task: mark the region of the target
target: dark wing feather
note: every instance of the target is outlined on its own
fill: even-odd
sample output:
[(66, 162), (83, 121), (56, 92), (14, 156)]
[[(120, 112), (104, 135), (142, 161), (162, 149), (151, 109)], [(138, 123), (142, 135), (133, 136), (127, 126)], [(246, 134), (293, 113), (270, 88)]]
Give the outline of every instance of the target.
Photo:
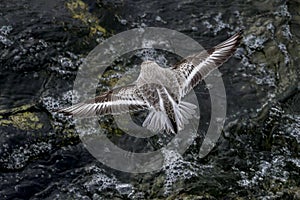
[(83, 102), (58, 111), (80, 117), (85, 117), (97, 115), (116, 114), (127, 113), (125, 112), (147, 109), (148, 107), (145, 101), (140, 98), (138, 94), (138, 91), (135, 86), (125, 86), (127, 87), (122, 87), (115, 89), (109, 91), (92, 99), (87, 100)]
[(207, 51), (203, 51), (196, 55), (188, 57), (179, 63), (174, 66), (173, 68), (180, 77), (183, 77), (184, 81), (182, 83), (183, 85), (181, 89), (181, 96), (183, 97), (213, 70), (228, 60), (232, 56), (240, 42), (241, 38), (241, 31), (220, 44)]

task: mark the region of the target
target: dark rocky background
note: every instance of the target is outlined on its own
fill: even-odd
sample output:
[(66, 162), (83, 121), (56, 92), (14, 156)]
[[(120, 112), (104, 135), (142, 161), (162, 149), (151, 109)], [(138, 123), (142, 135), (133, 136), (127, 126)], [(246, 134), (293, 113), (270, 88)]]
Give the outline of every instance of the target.
[[(300, 23), (299, 11), (300, 4), (298, 0), (216, 1), (198, 0), (172, 1), (120, 0), (107, 1), (93, 0), (17, 0), (3, 0), (0, 5), (0, 199), (170, 199), (300, 199), (300, 109), (299, 105)], [(226, 88), (228, 105), (227, 117), (222, 136), (213, 151), (206, 158), (199, 159), (197, 150), (201, 144), (201, 133), (189, 150), (182, 156), (173, 154), (160, 172), (144, 174), (129, 174), (110, 169), (94, 159), (83, 146), (74, 127), (73, 121), (52, 111), (70, 104), (72, 86), (78, 68), (89, 52), (106, 38), (132, 28), (150, 26), (163, 27), (176, 30), (188, 35), (207, 48), (219, 43), (240, 29), (244, 30), (242, 43), (232, 59), (220, 68)], [(115, 73), (121, 73), (134, 66), (136, 59), (127, 57), (117, 61), (105, 75), (100, 90), (104, 90), (115, 83)], [(155, 145), (127, 138), (122, 132), (112, 131), (109, 136), (116, 144), (134, 146), (136, 150)], [(204, 106), (210, 102), (205, 84), (201, 83), (195, 90), (201, 100), (202, 119), (209, 119), (209, 110)], [(201, 122), (204, 128), (206, 122)]]

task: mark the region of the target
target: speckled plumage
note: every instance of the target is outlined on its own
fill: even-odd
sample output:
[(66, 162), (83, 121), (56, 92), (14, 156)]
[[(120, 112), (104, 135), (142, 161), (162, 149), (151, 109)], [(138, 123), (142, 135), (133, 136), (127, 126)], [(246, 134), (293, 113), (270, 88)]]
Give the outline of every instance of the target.
[(143, 126), (154, 131), (160, 131), (164, 130), (175, 133), (183, 129), (185, 124), (192, 118), (195, 113), (196, 106), (190, 103), (182, 101), (182, 98), (213, 70), (222, 64), (231, 57), (238, 45), (241, 38), (241, 33), (238, 33), (233, 36), (224, 42), (207, 51), (203, 51), (198, 54), (193, 55), (186, 58), (171, 68), (162, 68), (156, 63), (152, 61), (146, 61), (141, 64), (141, 71), (137, 80), (131, 85), (114, 89), (94, 98), (61, 110), (59, 111), (78, 116), (86, 116), (112, 114), (118, 114), (131, 111), (143, 110), (147, 109), (151, 111), (144, 121)]

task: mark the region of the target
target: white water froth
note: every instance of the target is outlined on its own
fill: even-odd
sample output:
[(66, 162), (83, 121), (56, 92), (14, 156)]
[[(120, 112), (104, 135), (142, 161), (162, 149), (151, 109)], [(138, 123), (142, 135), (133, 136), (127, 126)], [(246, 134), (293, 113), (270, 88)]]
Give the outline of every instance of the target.
[(165, 149), (161, 152), (163, 152), (165, 160), (164, 159), (163, 171), (165, 172), (166, 178), (165, 176), (164, 189), (164, 195), (169, 195), (172, 191), (172, 187), (176, 182), (181, 181), (187, 180), (198, 176), (197, 168), (190, 163), (190, 162), (183, 160), (183, 157), (177, 152), (173, 150), (167, 150)]

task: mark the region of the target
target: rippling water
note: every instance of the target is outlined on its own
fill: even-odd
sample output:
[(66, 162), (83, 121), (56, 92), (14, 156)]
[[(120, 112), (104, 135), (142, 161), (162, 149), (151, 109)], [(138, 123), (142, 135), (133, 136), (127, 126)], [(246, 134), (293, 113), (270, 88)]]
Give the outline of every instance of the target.
[[(88, 0), (16, 1), (1, 2), (0, 9), (0, 137), (0, 199), (7, 199), (200, 199), (244, 198), (259, 199), (300, 199), (300, 151), (299, 66), (299, 30), (300, 20), (298, 12), (300, 8), (299, 1), (270, 0), (260, 1), (207, 1), (201, 0), (173, 1), (130, 1), (106, 1)], [(163, 27), (176, 30), (188, 35), (207, 48), (219, 43), (240, 29), (244, 29), (243, 40), (234, 57), (221, 67), (227, 96), (227, 117), (222, 136), (213, 151), (204, 158), (199, 158), (198, 153), (202, 138), (202, 133), (206, 131), (210, 117), (210, 100), (206, 85), (202, 82), (195, 90), (200, 102), (201, 118), (199, 135), (186, 153), (182, 155), (173, 151), (164, 151), (165, 161), (162, 171), (144, 174), (130, 174), (117, 171), (103, 165), (90, 155), (81, 142), (75, 129), (73, 120), (58, 114), (53, 110), (71, 104), (72, 86), (78, 68), (88, 53), (102, 41), (110, 36), (132, 28), (151, 26)], [(121, 58), (113, 63), (99, 82), (99, 91), (104, 91), (111, 87), (125, 71), (135, 70), (142, 56), (150, 56), (164, 66), (172, 63), (164, 52), (154, 51), (139, 51)], [(163, 136), (145, 140), (136, 139), (120, 132), (107, 132), (108, 137), (117, 145), (135, 152), (157, 149), (164, 145), (170, 138)], [(105, 118), (103, 124), (111, 123), (111, 118)]]

